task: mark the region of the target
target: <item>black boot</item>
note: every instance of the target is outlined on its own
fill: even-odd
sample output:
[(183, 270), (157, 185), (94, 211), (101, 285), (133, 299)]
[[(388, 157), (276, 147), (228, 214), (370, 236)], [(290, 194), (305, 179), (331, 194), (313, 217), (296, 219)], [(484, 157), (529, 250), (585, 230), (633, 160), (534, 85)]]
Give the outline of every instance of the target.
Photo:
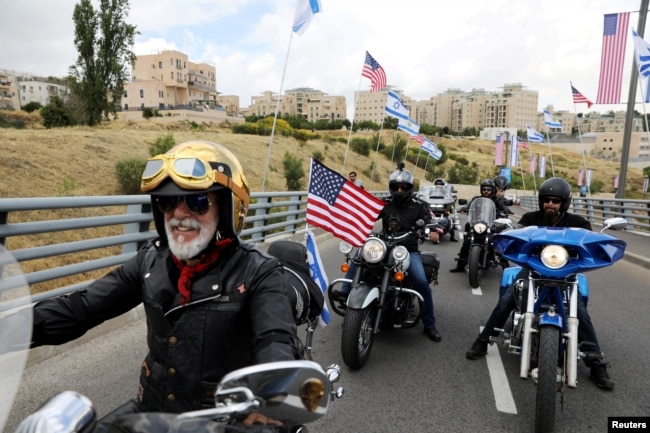
[(450, 270), (450, 272), (454, 273), (465, 272), (465, 268), (467, 265), (467, 261), (466, 259), (458, 258), (456, 267)]

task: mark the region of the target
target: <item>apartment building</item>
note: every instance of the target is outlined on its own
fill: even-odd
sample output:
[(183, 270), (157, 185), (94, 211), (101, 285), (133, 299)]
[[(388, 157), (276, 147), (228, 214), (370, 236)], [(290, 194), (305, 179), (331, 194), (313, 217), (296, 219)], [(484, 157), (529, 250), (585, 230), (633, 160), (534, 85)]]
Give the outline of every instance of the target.
[(267, 90), (260, 95), (251, 97), (251, 105), (246, 111), (248, 115), (256, 115), (262, 117), (270, 115), (274, 115), (277, 107), (279, 116), (283, 117), (290, 116), (301, 116), (308, 121), (312, 122), (323, 121), (329, 122), (347, 119), (346, 97), (342, 96), (337, 96), (329, 95), (319, 90), (306, 87), (287, 90), (284, 95), (279, 98), (277, 94)]
[(64, 101), (69, 88), (64, 84), (63, 79), (43, 81), (35, 78), (23, 78), (18, 80), (19, 96), (21, 107), (31, 102), (36, 102), (44, 106), (51, 102), (52, 97), (56, 96)]
[(19, 91), (17, 83), (17, 78), (15, 73), (7, 70), (0, 70), (0, 109), (7, 110), (16, 110), (20, 109), (19, 95)]
[(125, 84), (124, 94), (121, 103), (123, 110), (148, 108), (165, 109), (184, 107), (204, 107), (208, 109), (217, 107), (216, 67), (210, 62), (202, 62), (196, 63), (189, 60), (186, 54), (173, 50), (164, 50), (154, 54), (137, 56), (131, 70), (131, 82)]
[(413, 108), (414, 102), (408, 97), (404, 95), (402, 91), (391, 88), (391, 86), (386, 86), (383, 90), (372, 92), (367, 90), (355, 92), (354, 117), (354, 122), (357, 123), (364, 121), (370, 121), (375, 123), (381, 125), (384, 119), (388, 115), (385, 110), (388, 96), (388, 91), (391, 90), (399, 96), (405, 106), (409, 109), (410, 113), (409, 117), (415, 120), (413, 116), (414, 112)]

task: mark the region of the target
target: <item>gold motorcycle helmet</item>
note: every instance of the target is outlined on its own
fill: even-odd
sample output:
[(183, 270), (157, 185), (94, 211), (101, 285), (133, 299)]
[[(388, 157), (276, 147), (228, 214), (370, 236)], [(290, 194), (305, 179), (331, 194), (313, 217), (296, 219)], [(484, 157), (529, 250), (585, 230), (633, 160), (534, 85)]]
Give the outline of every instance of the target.
[(141, 180), (141, 191), (152, 195), (152, 209), (157, 230), (162, 237), (166, 238), (164, 231), (163, 214), (156, 202), (161, 197), (194, 195), (209, 192), (216, 192), (219, 218), (218, 229), (224, 232), (226, 236), (235, 236), (241, 232), (249, 206), (250, 198), (249, 187), (241, 165), (235, 156), (223, 146), (212, 142), (195, 140), (182, 143), (174, 147), (167, 152), (148, 159)]

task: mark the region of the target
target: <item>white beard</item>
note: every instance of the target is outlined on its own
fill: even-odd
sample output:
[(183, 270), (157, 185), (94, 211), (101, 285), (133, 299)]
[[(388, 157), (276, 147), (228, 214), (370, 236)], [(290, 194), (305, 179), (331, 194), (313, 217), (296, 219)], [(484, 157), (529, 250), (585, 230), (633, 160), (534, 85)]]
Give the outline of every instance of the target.
[[(215, 237), (218, 222), (216, 219), (204, 224), (203, 225), (195, 220), (188, 218), (181, 220), (174, 218), (165, 221), (165, 229), (168, 240), (170, 251), (179, 259), (186, 260), (194, 257), (204, 250)], [(172, 233), (172, 228), (179, 226), (199, 230), (199, 235), (194, 239), (190, 241), (185, 240), (183, 234), (175, 238)]]

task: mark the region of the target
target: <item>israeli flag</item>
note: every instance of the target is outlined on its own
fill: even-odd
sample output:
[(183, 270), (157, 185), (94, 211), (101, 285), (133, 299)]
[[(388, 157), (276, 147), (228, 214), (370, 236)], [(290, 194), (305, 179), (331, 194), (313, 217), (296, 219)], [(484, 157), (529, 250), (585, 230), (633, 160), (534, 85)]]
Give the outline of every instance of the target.
[(302, 35), (306, 30), (315, 14), (321, 12), (322, 7), (320, 0), (298, 0), (292, 30), (299, 35)]
[(418, 135), (419, 131), (420, 125), (416, 123), (412, 120), (409, 118), (405, 119), (399, 118), (398, 120), (398, 124), (397, 128), (410, 134), (411, 135)]
[(531, 142), (543, 143), (544, 139), (544, 135), (540, 133), (529, 126), (527, 124), (526, 128), (528, 141)]
[(401, 101), (398, 95), (392, 91), (388, 91), (388, 95), (387, 100), (385, 111), (390, 115), (399, 119), (409, 120), (409, 110)]
[(549, 113), (547, 109), (543, 109), (545, 123), (548, 127), (553, 128), (562, 128), (562, 124), (559, 122), (555, 122), (550, 112)]
[(442, 155), (442, 151), (438, 148), (436, 144), (425, 137), (424, 142), (421, 146), (431, 157), (437, 160), (439, 160), (440, 159)]
[[(306, 230), (307, 235), (306, 246), (309, 266), (312, 279), (320, 288), (326, 298), (326, 292), (328, 285), (328, 281), (317, 247), (314, 235), (312, 231), (308, 229)], [(319, 322), (320, 322), (321, 326), (326, 326), (330, 320), (330, 313), (327, 307), (327, 302), (324, 302)]]

